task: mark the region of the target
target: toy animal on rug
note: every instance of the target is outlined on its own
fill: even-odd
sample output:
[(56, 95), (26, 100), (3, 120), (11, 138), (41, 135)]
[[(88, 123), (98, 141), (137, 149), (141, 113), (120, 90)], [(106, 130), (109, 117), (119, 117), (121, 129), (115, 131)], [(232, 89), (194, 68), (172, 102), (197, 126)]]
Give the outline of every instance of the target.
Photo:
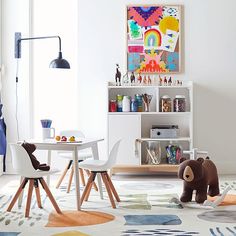
[(207, 198), (207, 194), (211, 196), (215, 196), (220, 193), (219, 188), (219, 182), (218, 178), (217, 169), (214, 163), (208, 157), (204, 160), (203, 158), (199, 158), (196, 160), (186, 160), (186, 158), (181, 158), (178, 173), (178, 177), (184, 181), (183, 192), (180, 198), (180, 202), (190, 202), (192, 199), (193, 190), (196, 190), (195, 202), (199, 203), (203, 203)]
[(36, 146), (35, 145), (31, 143), (24, 142), (23, 141), (22, 146), (27, 152), (31, 160), (31, 162), (35, 170), (40, 169), (38, 170), (46, 171), (50, 170), (50, 166), (49, 166), (46, 164), (41, 164), (33, 154), (33, 153), (36, 149)]

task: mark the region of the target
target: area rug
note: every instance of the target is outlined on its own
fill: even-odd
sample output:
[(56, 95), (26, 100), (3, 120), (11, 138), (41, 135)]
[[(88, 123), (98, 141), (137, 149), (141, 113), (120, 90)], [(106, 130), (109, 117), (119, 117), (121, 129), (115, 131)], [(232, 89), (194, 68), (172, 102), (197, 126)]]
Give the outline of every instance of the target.
[[(26, 200), (24, 195), (22, 208), (18, 209), (17, 204), (12, 210), (12, 212), (5, 212), (19, 184), (19, 180), (11, 181), (0, 189), (0, 236), (12, 236), (16, 235), (57, 236), (103, 236), (110, 235), (114, 236), (153, 235), (164, 235), (189, 236), (193, 235), (212, 236), (225, 236), (236, 235), (236, 206), (234, 203), (236, 192), (234, 181), (221, 181), (220, 186), (222, 192), (229, 184), (233, 190), (230, 190), (229, 195), (225, 202), (231, 204), (224, 204), (213, 209), (205, 209), (200, 207), (196, 204), (195, 208), (184, 207), (177, 203), (171, 201), (172, 198), (179, 198), (182, 191), (182, 181), (177, 179), (171, 178), (166, 180), (153, 177), (149, 179), (141, 180), (120, 178), (114, 177), (113, 182), (120, 196), (121, 200), (116, 209), (112, 208), (104, 188), (104, 200), (100, 199), (98, 192), (92, 189), (89, 201), (84, 203), (80, 212), (76, 211), (75, 198), (75, 189), (73, 185), (69, 194), (66, 193), (66, 189), (67, 183), (63, 183), (59, 189), (55, 189), (55, 185), (56, 181), (52, 180), (50, 188), (58, 204), (63, 212), (63, 215), (58, 215), (54, 210), (49, 200), (41, 190), (41, 194), (43, 209), (37, 208), (36, 198), (34, 194), (32, 199), (30, 217), (25, 219), (24, 215)], [(83, 187), (81, 187), (81, 192), (83, 191)]]

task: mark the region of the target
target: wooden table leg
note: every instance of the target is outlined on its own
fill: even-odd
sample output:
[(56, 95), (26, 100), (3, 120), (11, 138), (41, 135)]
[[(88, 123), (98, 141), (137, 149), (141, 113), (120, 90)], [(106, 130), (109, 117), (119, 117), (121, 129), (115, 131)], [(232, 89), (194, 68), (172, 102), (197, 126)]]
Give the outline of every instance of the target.
[[(47, 164), (50, 166), (51, 166), (51, 150), (48, 150)], [(48, 175), (47, 178), (47, 184), (49, 188), (50, 186), (50, 175)]]
[[(99, 172), (97, 175), (98, 185), (98, 187), (100, 195), (100, 198), (103, 199), (102, 184), (101, 175)], [(91, 147), (92, 149), (93, 157), (95, 160), (99, 160), (99, 156), (97, 143), (95, 144)]]
[(77, 210), (80, 210), (81, 209), (80, 196), (80, 185), (79, 174), (78, 157), (78, 150), (76, 146), (74, 149), (73, 156), (74, 172), (75, 184), (76, 196), (76, 200)]

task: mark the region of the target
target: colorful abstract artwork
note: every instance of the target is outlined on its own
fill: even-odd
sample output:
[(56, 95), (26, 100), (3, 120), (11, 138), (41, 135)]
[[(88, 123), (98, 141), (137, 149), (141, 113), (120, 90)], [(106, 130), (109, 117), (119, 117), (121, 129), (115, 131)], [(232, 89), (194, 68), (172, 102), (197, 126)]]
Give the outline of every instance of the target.
[(180, 72), (180, 6), (160, 6), (157, 5), (153, 6), (127, 6), (127, 65), (128, 71), (138, 73), (175, 73)]

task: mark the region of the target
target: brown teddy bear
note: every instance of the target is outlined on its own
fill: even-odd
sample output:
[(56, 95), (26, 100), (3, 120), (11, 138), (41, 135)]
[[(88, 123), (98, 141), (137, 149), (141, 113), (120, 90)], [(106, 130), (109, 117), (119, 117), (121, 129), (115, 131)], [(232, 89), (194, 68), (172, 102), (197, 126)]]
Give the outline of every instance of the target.
[(22, 146), (27, 152), (31, 160), (33, 166), (36, 171), (38, 169), (44, 171), (49, 171), (51, 167), (46, 164), (41, 164), (33, 154), (33, 153), (36, 149), (36, 146), (33, 144), (25, 142), (24, 143), (23, 141)]
[(219, 194), (219, 183), (218, 178), (217, 169), (214, 163), (208, 157), (204, 160), (203, 158), (199, 158), (196, 160), (186, 160), (186, 158), (181, 158), (178, 173), (179, 178), (184, 180), (183, 192), (180, 199), (183, 202), (188, 202), (192, 200), (192, 196), (193, 190), (196, 190), (195, 202), (199, 203), (203, 203), (207, 198), (207, 194), (211, 196), (215, 196)]

